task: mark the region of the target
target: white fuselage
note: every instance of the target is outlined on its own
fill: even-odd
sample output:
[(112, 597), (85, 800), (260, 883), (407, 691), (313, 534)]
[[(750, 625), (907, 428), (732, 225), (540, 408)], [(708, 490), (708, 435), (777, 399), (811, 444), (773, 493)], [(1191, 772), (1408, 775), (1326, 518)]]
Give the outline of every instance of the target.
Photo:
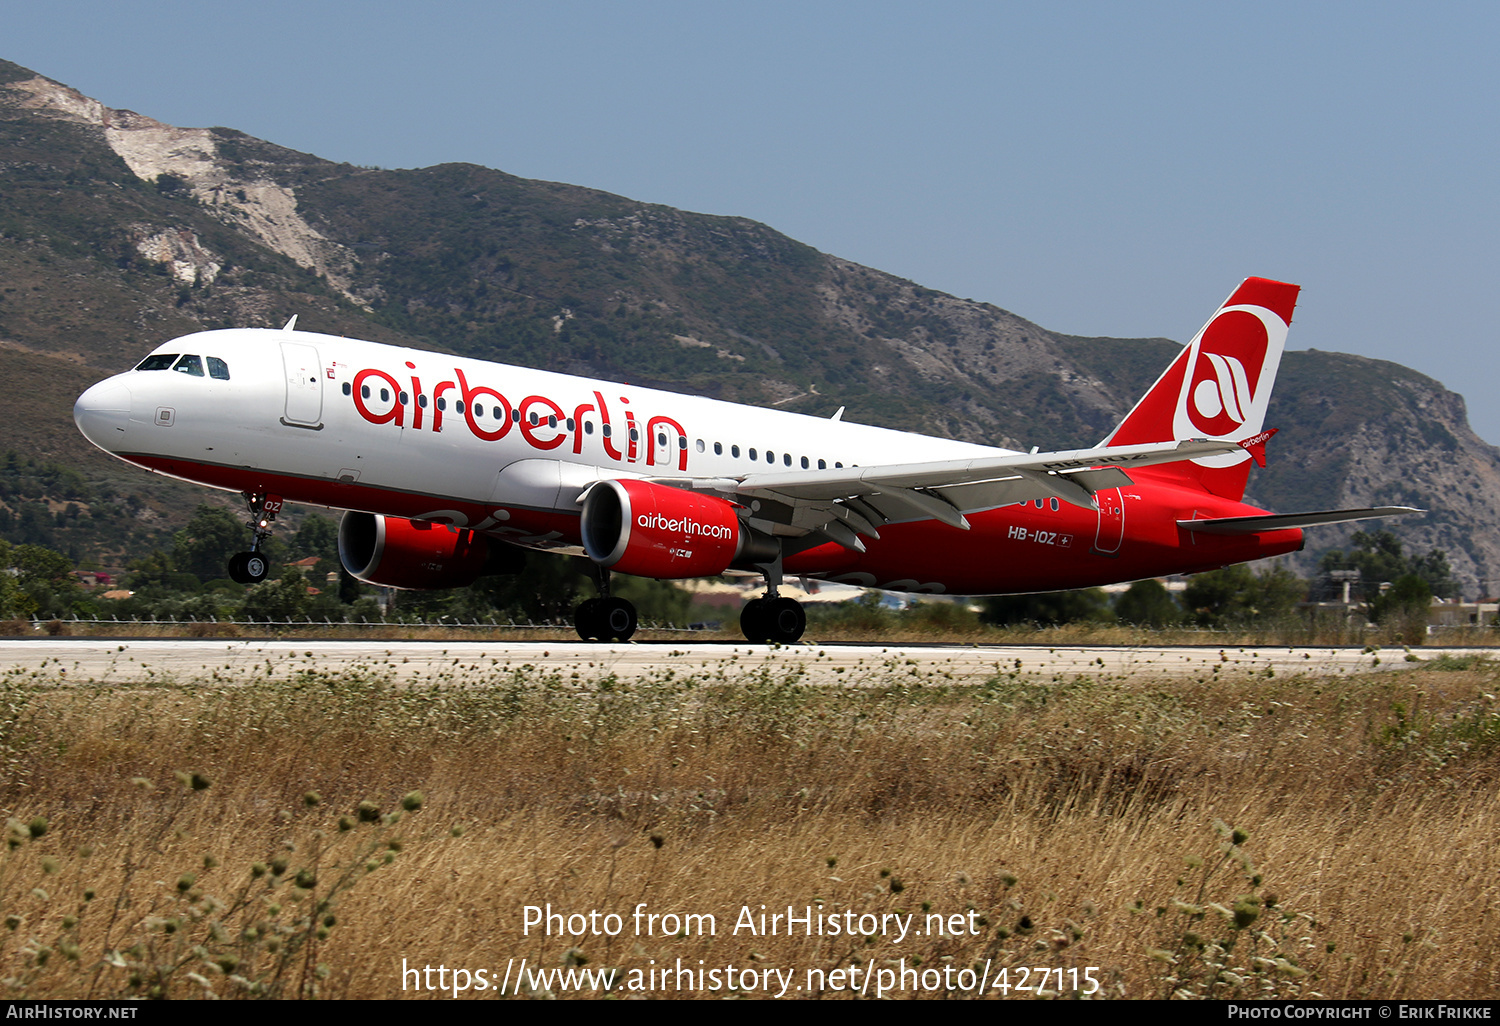
[(656, 390), (318, 334), (264, 329), (227, 329), (187, 335), (156, 348), (157, 364), (180, 364), (182, 355), (217, 360), (228, 378), (173, 369), (130, 370), (95, 385), (79, 399), (74, 416), (89, 440), (121, 458), (198, 483), (234, 490), (254, 490), (257, 471), (265, 477), (265, 488), (294, 501), (429, 519), (496, 533), (523, 545), (574, 550), (579, 539), (559, 518), (577, 519), (579, 494), (597, 479), (639, 477), (735, 477), (752, 473), (931, 461), (1010, 451)]

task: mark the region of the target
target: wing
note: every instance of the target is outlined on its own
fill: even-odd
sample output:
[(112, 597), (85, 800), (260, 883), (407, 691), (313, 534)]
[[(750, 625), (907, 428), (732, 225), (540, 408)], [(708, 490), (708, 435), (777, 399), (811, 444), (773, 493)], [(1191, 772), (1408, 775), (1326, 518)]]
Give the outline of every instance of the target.
[(1194, 440), (1041, 453), (1016, 453), (968, 459), (797, 472), (752, 473), (738, 478), (652, 478), (653, 483), (713, 493), (749, 508), (749, 525), (765, 533), (785, 537), (807, 536), (811, 545), (831, 541), (857, 551), (866, 551), (859, 535), (877, 539), (882, 524), (931, 518), (967, 531), (970, 525), (963, 514), (1051, 496), (1096, 511), (1095, 492), (1132, 483), (1125, 469), (1241, 451), (1235, 442)]

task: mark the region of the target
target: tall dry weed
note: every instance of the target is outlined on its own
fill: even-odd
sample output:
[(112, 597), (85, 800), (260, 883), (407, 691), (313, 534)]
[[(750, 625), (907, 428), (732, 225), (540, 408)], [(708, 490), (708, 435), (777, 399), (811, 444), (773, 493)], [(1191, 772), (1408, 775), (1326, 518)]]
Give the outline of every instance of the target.
[[(146, 686), (72, 687), (41, 673), (3, 678), (0, 751), (13, 771), (0, 791), (12, 842), (0, 858), (0, 986), (23, 996), (409, 996), (572, 991), (535, 970), (609, 970), (617, 995), (760, 996), (778, 979), (795, 979), (786, 996), (838, 996), (890, 977), (886, 996), (1061, 996), (1086, 990), (1105, 997), (1493, 997), (1500, 983), (1491, 842), (1497, 830), (1495, 668), (1485, 661), (1439, 661), (1377, 676), (1247, 676), (1232, 668), (1183, 680), (1150, 674), (1056, 678), (1015, 668), (979, 686), (954, 686), (937, 670), (901, 656), (865, 665), (856, 688), (808, 686), (799, 671), (683, 668), (636, 679), (459, 660), (419, 684), (398, 684), (389, 663), (329, 675), (308, 658), (293, 669)], [(667, 983), (650, 974), (682, 965), (691, 971), (737, 966), (753, 974)], [(761, 929), (786, 911), (859, 929)], [(524, 958), (534, 974), (504, 976)], [(555, 913), (554, 929), (527, 920)], [(905, 936), (887, 927), (910, 915)]]

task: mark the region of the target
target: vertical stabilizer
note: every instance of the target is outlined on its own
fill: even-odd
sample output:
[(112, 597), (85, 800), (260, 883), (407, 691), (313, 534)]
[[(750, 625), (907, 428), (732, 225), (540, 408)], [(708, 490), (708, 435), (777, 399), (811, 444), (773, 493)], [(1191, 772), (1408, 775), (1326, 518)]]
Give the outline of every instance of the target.
[[(1202, 438), (1244, 441), (1260, 434), (1300, 287), (1261, 278), (1248, 278), (1242, 283), (1102, 444), (1112, 446)], [(1173, 479), (1237, 501), (1243, 496), (1252, 455), (1248, 451), (1152, 468), (1152, 476)]]

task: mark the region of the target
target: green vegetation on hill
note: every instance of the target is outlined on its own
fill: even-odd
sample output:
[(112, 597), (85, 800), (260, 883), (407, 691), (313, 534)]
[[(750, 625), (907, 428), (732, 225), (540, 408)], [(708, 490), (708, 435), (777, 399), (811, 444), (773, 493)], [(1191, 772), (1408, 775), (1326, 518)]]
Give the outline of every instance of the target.
[(79, 469), (61, 463), (37, 460), (11, 450), (0, 455), (0, 539), (13, 544), (45, 547), (66, 555), (71, 567), (100, 568), (122, 566), (126, 559), (161, 545), (170, 532), (152, 509), (147, 481), (132, 482), (133, 488), (120, 488), (103, 477), (91, 483)]
[[(358, 287), (380, 291), (373, 317), (394, 329), (470, 355), (559, 369), (585, 366), (605, 375), (672, 380), (695, 373), (755, 375), (769, 366), (807, 372), (816, 358), (805, 345), (823, 329), (807, 280), (816, 275), (823, 258), (813, 250), (745, 219), (690, 214), (578, 187), (528, 181), (473, 165), (453, 164), (415, 171), (357, 172), (327, 177), (299, 191), (299, 200), (331, 237), (349, 242), (362, 256)], [(675, 336), (695, 337), (709, 346), (683, 346)], [(717, 354), (722, 347), (743, 359), (726, 361)]]

